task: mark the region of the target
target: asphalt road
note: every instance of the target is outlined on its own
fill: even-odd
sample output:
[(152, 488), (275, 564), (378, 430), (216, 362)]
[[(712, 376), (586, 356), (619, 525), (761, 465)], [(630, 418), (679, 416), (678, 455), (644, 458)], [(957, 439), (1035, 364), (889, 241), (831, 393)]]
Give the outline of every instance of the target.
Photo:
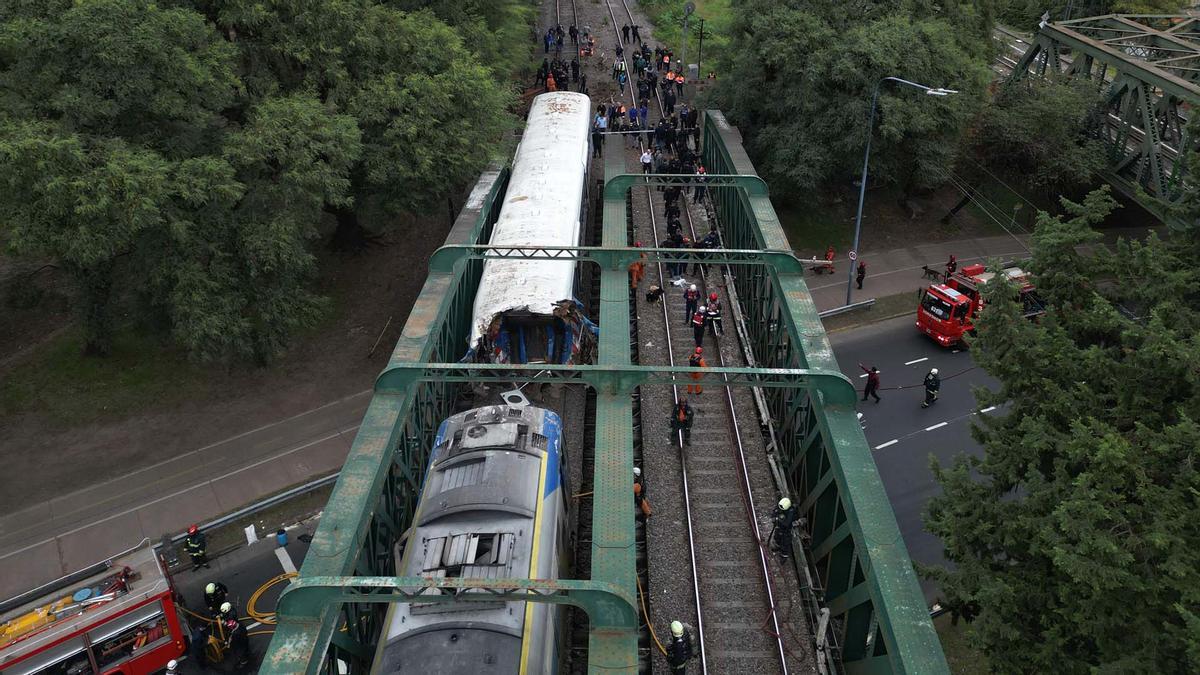
[[(971, 391), (976, 386), (996, 387), (998, 382), (976, 366), (968, 350), (944, 349), (916, 330), (914, 316), (906, 316), (829, 336), (841, 369), (857, 383), (861, 394), (866, 378), (858, 364), (879, 367), (881, 381), (880, 402), (859, 402), (859, 409), (864, 415), (865, 433), (912, 560), (927, 564), (946, 564), (940, 540), (925, 530), (921, 516), (928, 500), (939, 492), (929, 467), (931, 455), (944, 465), (961, 452), (982, 456), (982, 450), (971, 437), (970, 427), (978, 409)], [(935, 366), (943, 380), (938, 402), (922, 410), (924, 375)], [(936, 598), (936, 586), (922, 579), (922, 586), (929, 602)], [(978, 414), (996, 414), (991, 409)]]

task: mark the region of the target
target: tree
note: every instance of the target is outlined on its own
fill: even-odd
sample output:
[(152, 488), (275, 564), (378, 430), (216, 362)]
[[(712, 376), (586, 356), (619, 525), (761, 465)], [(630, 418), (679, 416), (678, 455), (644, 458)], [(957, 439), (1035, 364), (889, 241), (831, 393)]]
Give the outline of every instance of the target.
[(1050, 82), (1028, 78), (1019, 86), (1004, 86), (981, 117), (976, 136), (977, 150), (996, 166), (1019, 176), (1030, 189), (1047, 196), (1067, 193), (1095, 183), (1098, 175), (1108, 164), (1104, 143), (1093, 134), (1103, 113), (1100, 103), (1100, 94), (1086, 82)]
[[(1195, 613), (1200, 607), (1200, 528), (1196, 518), (1200, 481), (1195, 461), (1200, 409), (1200, 345), (1193, 338), (1200, 319), (1197, 273), (1168, 244), (1152, 236), (1143, 244), (1123, 244), (1117, 256), (1079, 253), (1094, 238), (1088, 225), (1106, 216), (1115, 203), (1104, 193), (1095, 193), (1079, 204), (1064, 203), (1069, 219), (1041, 214), (1035, 232), (1031, 269), (1048, 302), (1048, 314), (1038, 323), (1023, 320), (1013, 287), (991, 283), (984, 290), (987, 303), (973, 347), (978, 363), (1001, 382), (998, 390), (975, 392), (980, 406), (1006, 406), (1004, 415), (983, 417), (972, 431), (985, 450), (983, 459), (958, 458), (951, 467), (933, 466), (944, 493), (930, 501), (926, 518), (929, 529), (942, 538), (955, 570), (930, 570), (954, 605), (977, 604), (979, 612), (972, 629), (997, 672), (1195, 672), (1199, 667)], [(1190, 288), (1185, 296), (1155, 291), (1161, 270), (1171, 270), (1167, 288)], [(1145, 305), (1132, 313), (1124, 304), (1132, 298)], [(1133, 270), (1133, 261), (1154, 261), (1151, 268)]]
[(738, 11), (730, 50), (732, 71), (720, 84), (716, 95), (722, 106), (746, 133), (757, 162), (780, 186), (807, 190), (847, 180), (857, 174), (866, 140), (868, 115), (873, 88), (883, 77), (894, 76), (961, 91), (957, 96), (929, 97), (907, 87), (886, 85), (881, 89), (872, 150), (872, 177), (901, 185), (907, 191), (931, 186), (953, 158), (964, 129), (980, 103), (988, 77), (986, 61), (990, 51), (990, 15), (971, 3), (872, 3), (864, 5), (828, 3), (781, 3), (764, 0), (750, 0)]
[(531, 25), (538, 20), (535, 6), (524, 0), (391, 0), (388, 5), (406, 11), (428, 10), (462, 36), (463, 44), (476, 55), (479, 62), (486, 65), (496, 74), (507, 77), (522, 68), (527, 68), (532, 46), (528, 39)]

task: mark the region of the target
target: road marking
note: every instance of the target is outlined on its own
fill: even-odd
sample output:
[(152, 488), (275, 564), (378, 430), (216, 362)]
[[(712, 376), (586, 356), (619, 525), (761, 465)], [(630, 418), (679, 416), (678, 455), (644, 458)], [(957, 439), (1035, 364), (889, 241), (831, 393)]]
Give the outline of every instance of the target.
[(960, 350), (958, 349), (954, 349), (950, 352), (953, 354), (956, 354), (960, 352)]
[(50, 537), (0, 555), (0, 561), (42, 545), (84, 530), (94, 526), (135, 512), (143, 508), (163, 502), (223, 479), (279, 459), (312, 446), (356, 431), (360, 425), (356, 424), (351, 427), (289, 449), (251, 464), (180, 489), (152, 500), (65, 531)]
[(995, 410), (997, 406), (991, 406), (989, 407), (984, 409), (979, 412), (983, 413), (987, 413), (993, 410)]
[(905, 366), (911, 365), (925, 361), (927, 361), (929, 357), (924, 357), (922, 358), (910, 361), (904, 363)]
[(942, 422), (926, 428), (925, 427), (925, 431), (931, 431), (948, 425), (947, 420)]
[(900, 439), (893, 439), (889, 441), (876, 446), (875, 446), (874, 450), (879, 450), (890, 446), (898, 443)]
[(292, 574), (296, 573), (297, 569), (288, 552), (285, 547), (277, 547), (274, 549), (276, 557), (277, 557), (285, 573)]

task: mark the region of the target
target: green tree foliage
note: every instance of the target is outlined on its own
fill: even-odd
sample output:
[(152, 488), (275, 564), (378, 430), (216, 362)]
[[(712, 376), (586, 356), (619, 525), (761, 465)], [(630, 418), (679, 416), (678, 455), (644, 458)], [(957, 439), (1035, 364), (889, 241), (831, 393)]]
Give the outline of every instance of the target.
[(1200, 346), (1194, 337), (1200, 324), (1200, 277), (1178, 242), (1165, 243), (1152, 235), (1145, 243), (1122, 243), (1114, 255), (1082, 249), (1096, 238), (1089, 226), (1106, 216), (1116, 202), (1100, 191), (1078, 204), (1064, 201), (1067, 219), (1041, 214), (1036, 228), (1031, 268), (1050, 309), (1039, 323), (1024, 320), (1012, 286), (989, 285), (974, 349), (977, 361), (1001, 382), (999, 390), (975, 392), (980, 406), (1006, 405), (1005, 415), (983, 417), (973, 432), (986, 451), (983, 459), (960, 457), (949, 467), (933, 466), (944, 493), (930, 501), (926, 523), (942, 539), (956, 570), (932, 570), (953, 605), (978, 608), (972, 630), (998, 672), (1198, 672), (1197, 611), (1200, 607), (1200, 477), (1196, 464), (1200, 408)]
[(997, 0), (996, 5), (997, 16), (1002, 23), (1021, 30), (1035, 30), (1042, 15), (1048, 11), (1051, 21), (1075, 19), (1112, 13), (1127, 14), (1179, 14), (1189, 3), (1183, 0)]
[(358, 214), (365, 203), (395, 210), (419, 208), (454, 190), (489, 161), (513, 120), (507, 109), (511, 92), (480, 59), (496, 55), (531, 8), (524, 2), (427, 3), (468, 32), (471, 45), (429, 10), (414, 12), (373, 0), (178, 0), (161, 4), (145, 0), (19, 1), (0, 6), (0, 151), (6, 170), (0, 177), (0, 241), (16, 254), (56, 257), (76, 283), (88, 354), (105, 354), (113, 327), (111, 304), (116, 298), (133, 297), (189, 351), (201, 360), (235, 355), (263, 362), (282, 351), (291, 335), (314, 323), (325, 303), (310, 289), (316, 263), (310, 250), (323, 212), (334, 212), (350, 243), (363, 240)]
[(508, 76), (527, 66), (532, 47), (527, 47), (531, 24), (537, 20), (537, 6), (527, 0), (390, 0), (387, 5), (406, 11), (429, 10), (461, 36), (466, 47), (478, 55), (478, 60), (500, 75)]
[(925, 84), (960, 90), (957, 96), (930, 97), (908, 87), (886, 84), (881, 89), (872, 156), (872, 177), (901, 184), (906, 190), (927, 187), (936, 181), (957, 150), (960, 137), (982, 99), (988, 76), (986, 63), (991, 50), (989, 5), (964, 2), (811, 3), (747, 0), (738, 5), (730, 51), (731, 72), (720, 82), (716, 98), (746, 134), (757, 163), (782, 187), (812, 189), (856, 176), (865, 144), (872, 91), (882, 77), (897, 76)]
[(1091, 132), (1097, 127), (1097, 117), (1101, 115), (1100, 94), (1086, 82), (1050, 82), (1028, 79), (1019, 85), (1003, 87), (981, 116), (976, 139), (978, 149), (994, 165), (1020, 177), (1030, 189), (1052, 197), (1095, 183), (1096, 176), (1107, 166), (1106, 146)]

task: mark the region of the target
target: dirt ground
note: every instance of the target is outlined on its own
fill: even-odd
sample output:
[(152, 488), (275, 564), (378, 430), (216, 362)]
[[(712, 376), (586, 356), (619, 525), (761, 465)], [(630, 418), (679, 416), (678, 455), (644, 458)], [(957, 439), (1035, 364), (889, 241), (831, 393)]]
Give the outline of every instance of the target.
[[(319, 291), (335, 300), (334, 315), (317, 330), (302, 339), (274, 365), (266, 369), (217, 367), (201, 372), (197, 380), (181, 383), (191, 394), (138, 410), (136, 414), (67, 426), (38, 409), (0, 417), (0, 504), (0, 511), (7, 511), (90, 482), (110, 478), (131, 467), (152, 463), (319, 406), (370, 387), (388, 357), (427, 274), (427, 258), (444, 240), (450, 224), (444, 212), (425, 219), (406, 218), (384, 234), (379, 244), (357, 254), (332, 253), (321, 247)], [(14, 312), (0, 324), (0, 377), (37, 354), (39, 343), (46, 343), (71, 324), (69, 315), (62, 304), (54, 303), (41, 310)], [(366, 355), (391, 317), (391, 322), (372, 357)]]

